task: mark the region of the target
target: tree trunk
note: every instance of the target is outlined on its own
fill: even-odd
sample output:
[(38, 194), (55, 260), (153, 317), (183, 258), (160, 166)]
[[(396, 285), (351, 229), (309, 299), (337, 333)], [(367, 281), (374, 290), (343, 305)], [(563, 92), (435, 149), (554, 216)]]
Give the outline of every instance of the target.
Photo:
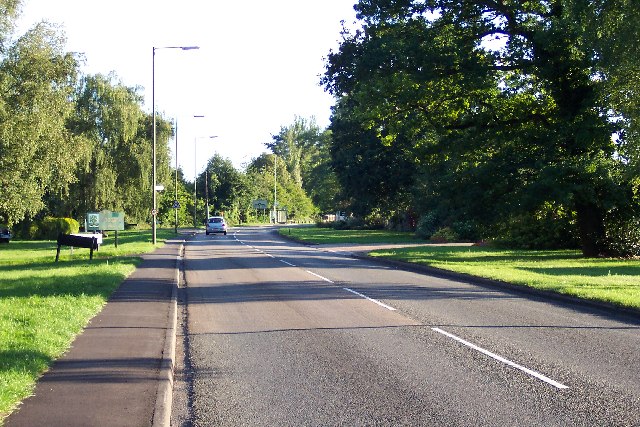
[(580, 239), (583, 255), (586, 257), (596, 257), (604, 254), (605, 229), (603, 219), (601, 212), (595, 204), (591, 203), (577, 203), (576, 208), (578, 225), (579, 229)]

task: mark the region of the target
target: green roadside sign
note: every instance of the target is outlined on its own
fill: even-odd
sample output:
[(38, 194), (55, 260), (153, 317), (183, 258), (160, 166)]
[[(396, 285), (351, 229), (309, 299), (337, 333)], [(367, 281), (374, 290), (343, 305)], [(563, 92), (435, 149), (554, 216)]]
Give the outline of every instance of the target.
[(124, 212), (114, 212), (106, 210), (100, 211), (100, 224), (101, 230), (108, 231), (116, 231), (125, 229), (124, 224)]
[(89, 212), (91, 213), (87, 213), (87, 221), (86, 223), (87, 227), (87, 231), (96, 231), (100, 229), (100, 213), (94, 212)]
[(124, 230), (124, 212), (114, 212), (106, 210), (99, 212), (91, 212), (87, 214), (87, 231), (95, 231), (99, 230), (104, 231), (115, 231)]

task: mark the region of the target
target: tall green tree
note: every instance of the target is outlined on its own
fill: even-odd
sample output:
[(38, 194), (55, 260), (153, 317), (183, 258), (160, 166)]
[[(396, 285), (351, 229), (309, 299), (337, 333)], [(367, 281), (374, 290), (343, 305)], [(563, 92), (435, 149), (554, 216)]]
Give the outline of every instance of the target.
[(322, 213), (326, 213), (333, 212), (342, 207), (340, 203), (341, 186), (337, 175), (334, 170), (331, 156), (332, 136), (332, 132), (327, 129), (322, 132), (319, 137), (316, 149), (310, 154), (308, 162), (308, 171), (303, 182), (303, 188), (307, 194)]
[(19, 15), (20, 7), (22, 3), (20, 0), (0, 0), (0, 53), (4, 54), (6, 47), (6, 43), (13, 32), (15, 21)]
[(198, 176), (198, 186), (201, 190), (199, 195), (204, 199), (207, 195), (211, 211), (225, 212), (236, 211), (240, 208), (239, 201), (243, 199), (247, 190), (247, 186), (243, 174), (234, 167), (230, 159), (225, 158), (216, 153), (208, 162), (206, 166), (205, 171)]
[[(247, 177), (251, 190), (251, 196), (253, 200), (258, 199), (269, 200), (270, 209), (273, 209), (274, 196), (277, 198), (277, 207), (280, 209), (286, 209), (288, 213), (289, 218), (296, 220), (304, 220), (309, 219), (317, 213), (316, 209), (311, 200), (304, 191), (291, 176), (284, 162), (278, 160), (277, 156), (270, 154), (264, 154), (253, 160), (247, 168)], [(274, 186), (276, 191), (274, 195)]]
[[(151, 208), (152, 148), (152, 116), (142, 111), (142, 98), (135, 88), (128, 87), (119, 82), (115, 73), (107, 76), (99, 75), (84, 76), (77, 90), (75, 115), (69, 125), (73, 132), (85, 141), (89, 149), (78, 172), (78, 180), (69, 202), (76, 216), (82, 216), (87, 212), (105, 209), (124, 211), (132, 222), (145, 221)], [(157, 182), (169, 184), (170, 177), (168, 141), (172, 133), (171, 125), (160, 116), (156, 118), (157, 126)]]
[(638, 207), (638, 188), (632, 158), (620, 156), (638, 144), (630, 137), (636, 118), (629, 107), (638, 99), (637, 87), (626, 87), (624, 103), (604, 95), (617, 87), (615, 70), (619, 65), (632, 73), (639, 61), (636, 48), (628, 49), (633, 57), (618, 58), (608, 52), (615, 45), (618, 53), (632, 46), (620, 39), (622, 25), (612, 32), (602, 24), (622, 12), (624, 16), (637, 16), (640, 4), (631, 1), (569, 0), (512, 2), (489, 0), (361, 0), (356, 7), (364, 29), (345, 35), (339, 52), (330, 53), (324, 83), (334, 95), (348, 99), (348, 115), (390, 146), (410, 140), (427, 202), (455, 217), (471, 219), (490, 225), (506, 220), (509, 216), (534, 212), (549, 203), (569, 208), (576, 213), (576, 224), (584, 254), (591, 256), (606, 252), (611, 239), (612, 217), (633, 217)]
[[(179, 167), (177, 179), (177, 197), (176, 194), (176, 179), (175, 170), (171, 171), (172, 175), (166, 183), (164, 192), (159, 193), (158, 208), (159, 212), (157, 218), (160, 224), (168, 227), (175, 226), (177, 212), (177, 221), (178, 227), (193, 225), (193, 205), (194, 201), (193, 190), (193, 183), (185, 180), (183, 171)], [(175, 210), (174, 203), (177, 199), (179, 207)]]
[[(30, 30), (4, 51), (0, 68), (0, 194), (0, 222), (13, 224), (27, 217), (33, 217), (45, 208), (43, 199), (47, 193), (66, 194), (69, 185), (76, 180), (75, 169), (80, 158), (74, 148), (80, 147), (78, 151), (82, 152), (81, 143), (67, 130), (66, 121), (73, 115), (73, 92), (78, 70), (78, 63), (75, 56), (64, 51), (65, 37), (56, 29), (43, 23)], [(0, 6), (11, 14), (17, 2), (1, 2)], [(1, 25), (6, 27), (8, 23), (7, 16), (3, 16)]]
[(415, 166), (410, 155), (400, 147), (401, 143), (399, 138), (393, 146), (384, 143), (377, 133), (352, 115), (350, 109), (350, 99), (342, 98), (335, 107), (330, 128), (333, 142), (331, 149), (332, 160), (331, 164), (342, 184), (342, 191), (339, 195), (339, 199), (346, 203), (351, 211), (359, 216), (365, 216), (375, 210), (383, 211), (387, 217), (410, 209), (410, 191), (414, 183)]
[(281, 126), (280, 132), (272, 137), (272, 142), (264, 144), (285, 164), (290, 175), (299, 186), (303, 187), (304, 181), (309, 172), (310, 166), (310, 160), (315, 153), (317, 153), (321, 138), (321, 131), (313, 119), (309, 120), (296, 116), (293, 123), (287, 126)]
[(331, 159), (329, 150), (331, 142), (330, 132), (326, 130), (321, 130), (313, 118), (307, 119), (296, 116), (293, 123), (287, 126), (281, 126), (280, 132), (272, 137), (272, 141), (264, 145), (277, 155), (279, 160), (284, 162), (289, 173), (297, 185), (303, 189), (312, 199), (315, 204), (323, 211), (333, 211), (336, 207), (336, 198), (339, 192), (339, 184), (336, 176), (331, 167)]

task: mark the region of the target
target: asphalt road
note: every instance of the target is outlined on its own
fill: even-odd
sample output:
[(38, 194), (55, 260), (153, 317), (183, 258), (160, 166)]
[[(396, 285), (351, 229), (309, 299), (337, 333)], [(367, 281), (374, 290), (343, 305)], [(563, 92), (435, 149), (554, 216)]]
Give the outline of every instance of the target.
[(319, 247), (308, 247), (280, 240), (269, 228), (238, 228), (223, 236), (198, 236), (186, 244), (182, 290), (183, 336), (179, 337), (181, 355), (174, 390), (172, 426), (360, 426), (368, 425), (517, 426), (640, 426), (640, 321), (605, 311), (404, 271)]

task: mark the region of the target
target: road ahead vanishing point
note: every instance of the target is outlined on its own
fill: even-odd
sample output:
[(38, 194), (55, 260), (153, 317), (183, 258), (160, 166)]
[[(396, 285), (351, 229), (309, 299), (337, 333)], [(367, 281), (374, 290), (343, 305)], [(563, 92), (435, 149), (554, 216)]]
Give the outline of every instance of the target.
[(346, 254), (284, 241), (269, 228), (232, 229), (227, 236), (197, 236), (185, 244), (180, 300), (182, 304), (183, 336), (178, 338), (182, 357), (176, 373), (172, 425), (350, 425), (425, 425), (469, 426), (541, 425), (550, 426), (591, 425), (638, 426), (640, 417), (640, 322), (613, 313), (395, 269), (369, 260), (356, 259)]

